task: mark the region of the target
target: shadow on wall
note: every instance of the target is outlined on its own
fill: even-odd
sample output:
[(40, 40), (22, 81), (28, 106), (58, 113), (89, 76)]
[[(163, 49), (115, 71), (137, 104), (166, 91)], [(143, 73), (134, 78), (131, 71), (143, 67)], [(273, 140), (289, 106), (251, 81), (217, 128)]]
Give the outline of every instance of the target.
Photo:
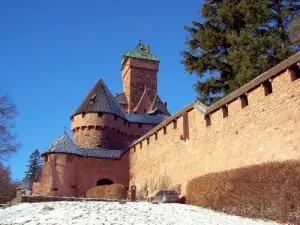
[(300, 161), (286, 161), (284, 162), (273, 162), (231, 170), (225, 172), (210, 174), (196, 178), (188, 182), (187, 191), (187, 203), (217, 210), (236, 215), (257, 218), (263, 218), (287, 223), (300, 224)]

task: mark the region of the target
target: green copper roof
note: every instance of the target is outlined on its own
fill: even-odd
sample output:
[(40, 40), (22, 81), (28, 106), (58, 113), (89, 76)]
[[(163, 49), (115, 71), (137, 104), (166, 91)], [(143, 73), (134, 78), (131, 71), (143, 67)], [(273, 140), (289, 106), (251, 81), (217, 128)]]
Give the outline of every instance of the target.
[(141, 41), (133, 51), (129, 51), (124, 54), (124, 56), (136, 58), (142, 59), (146, 59), (155, 61), (159, 61), (158, 57), (150, 53), (150, 51), (149, 47), (145, 46)]

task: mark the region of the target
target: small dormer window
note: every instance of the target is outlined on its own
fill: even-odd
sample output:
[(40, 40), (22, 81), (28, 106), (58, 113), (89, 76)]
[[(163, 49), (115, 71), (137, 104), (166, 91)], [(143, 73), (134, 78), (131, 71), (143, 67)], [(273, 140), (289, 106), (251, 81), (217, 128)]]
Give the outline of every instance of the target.
[(90, 100), (90, 104), (96, 103), (95, 102), (96, 98), (96, 94), (92, 95), (90, 99), (88, 100)]

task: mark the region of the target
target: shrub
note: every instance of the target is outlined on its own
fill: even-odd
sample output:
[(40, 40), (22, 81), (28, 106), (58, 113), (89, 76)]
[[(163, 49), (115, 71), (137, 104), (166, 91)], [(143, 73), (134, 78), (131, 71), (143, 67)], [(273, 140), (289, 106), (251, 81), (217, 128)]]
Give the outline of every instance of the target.
[(97, 186), (90, 189), (86, 192), (86, 197), (89, 198), (96, 198), (115, 199), (126, 199), (127, 197), (127, 189), (124, 185), (120, 184), (110, 184), (112, 185), (107, 185)]
[(187, 203), (209, 208), (220, 211), (246, 217), (261, 218), (290, 223), (299, 224), (300, 218), (300, 161), (287, 161), (285, 162), (275, 162), (269, 163), (231, 170), (219, 173), (210, 174), (200, 177), (194, 179), (189, 182), (187, 188)]

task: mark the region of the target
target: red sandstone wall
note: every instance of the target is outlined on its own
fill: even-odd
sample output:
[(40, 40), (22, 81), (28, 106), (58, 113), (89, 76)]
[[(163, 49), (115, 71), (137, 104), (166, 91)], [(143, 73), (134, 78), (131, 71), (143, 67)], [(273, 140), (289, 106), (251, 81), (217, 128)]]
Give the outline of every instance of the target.
[(132, 58), (129, 58), (126, 63), (123, 67), (122, 71), (123, 85), (123, 90), (128, 100), (128, 112), (132, 112), (133, 108), (137, 105), (144, 91), (144, 86), (147, 85), (149, 92), (149, 96), (152, 101), (157, 93), (157, 73), (159, 69), (159, 62), (155, 61)]
[(141, 136), (154, 127), (155, 125), (148, 124), (144, 124), (139, 128), (137, 123), (130, 123), (122, 118), (118, 117), (113, 114), (103, 113), (102, 117), (98, 117), (98, 113), (86, 113), (84, 119), (80, 113), (72, 118), (71, 127), (74, 139), (74, 143), (78, 146), (84, 148), (95, 148), (118, 149), (123, 149), (128, 146), (129, 143)]
[(98, 180), (103, 179), (109, 179), (113, 181), (113, 183), (119, 183), (128, 187), (129, 179), (128, 156), (124, 156), (121, 160), (104, 159), (98, 158), (85, 157), (73, 155), (72, 157), (72, 161), (67, 161), (67, 154), (48, 154), (48, 162), (44, 162), (43, 171), (40, 182), (35, 182), (33, 185), (33, 194), (36, 195), (76, 197), (84, 196), (87, 190), (95, 186), (96, 186)]
[(130, 184), (136, 184), (138, 195), (145, 195), (150, 194), (157, 189), (181, 185), (182, 193), (185, 194), (187, 182), (193, 178), (214, 172), (218, 172), (240, 167), (272, 161), (283, 161), (289, 159), (300, 159), (300, 78), (292, 82), (289, 70), (272, 79), (273, 93), (267, 96), (264, 95), (264, 90), (260, 85), (248, 93), (249, 106), (242, 108), (240, 98), (228, 104), (228, 117), (224, 118), (221, 109), (211, 113), (211, 125), (207, 127), (202, 113), (195, 108), (188, 112), (189, 139), (181, 141), (180, 137), (183, 133), (183, 117), (178, 118), (176, 130), (172, 122), (163, 129), (158, 130), (157, 141), (153, 135), (132, 147), (128, 153), (130, 157)]

